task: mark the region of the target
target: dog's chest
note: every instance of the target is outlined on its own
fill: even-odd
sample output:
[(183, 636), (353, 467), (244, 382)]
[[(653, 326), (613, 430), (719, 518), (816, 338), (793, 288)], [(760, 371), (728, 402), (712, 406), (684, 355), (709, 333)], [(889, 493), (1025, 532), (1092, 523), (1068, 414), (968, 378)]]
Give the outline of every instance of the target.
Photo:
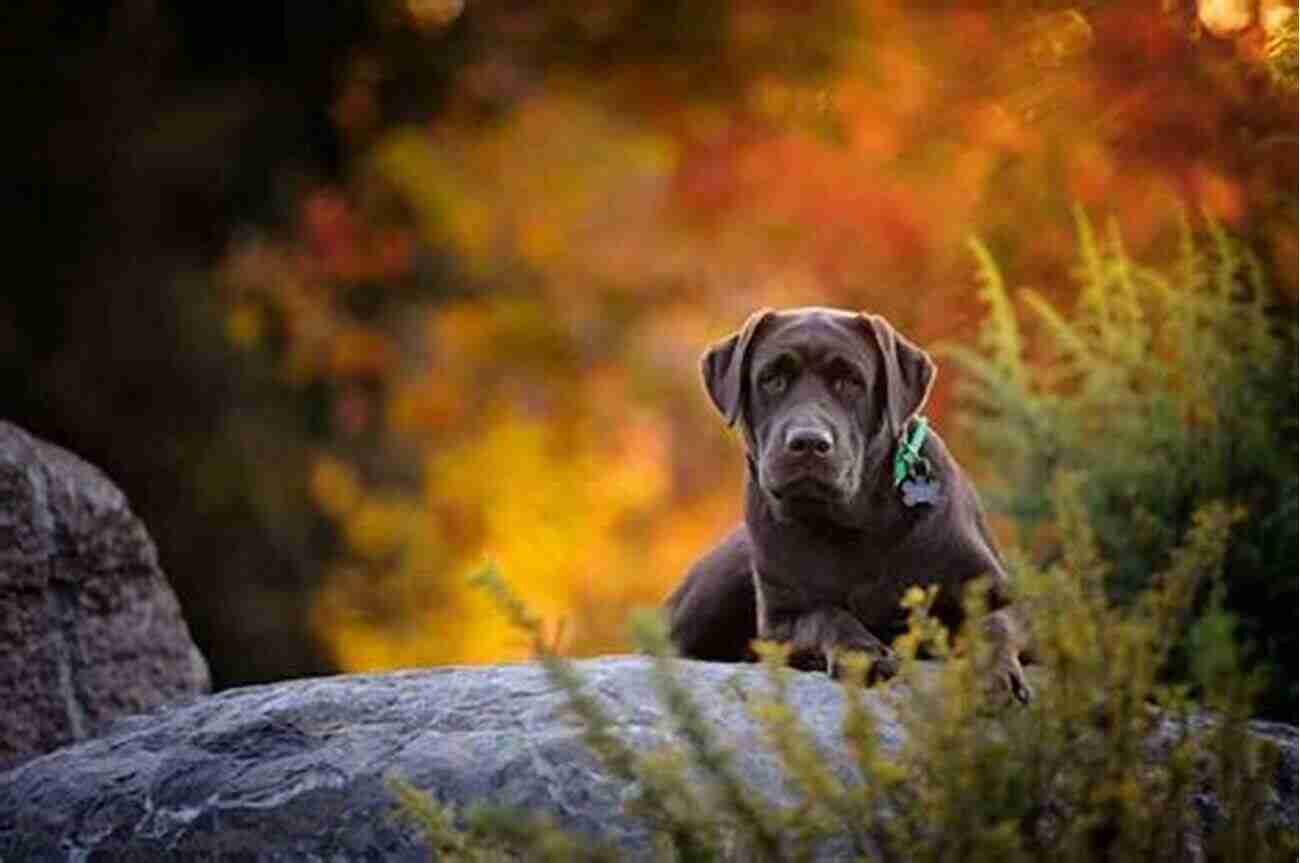
[(758, 550), (755, 561), (758, 574), (763, 582), (780, 587), (781, 592), (809, 607), (822, 606), (846, 607), (850, 597), (889, 579), (885, 556), (859, 543), (835, 543), (811, 541), (805, 536), (797, 542), (774, 542)]

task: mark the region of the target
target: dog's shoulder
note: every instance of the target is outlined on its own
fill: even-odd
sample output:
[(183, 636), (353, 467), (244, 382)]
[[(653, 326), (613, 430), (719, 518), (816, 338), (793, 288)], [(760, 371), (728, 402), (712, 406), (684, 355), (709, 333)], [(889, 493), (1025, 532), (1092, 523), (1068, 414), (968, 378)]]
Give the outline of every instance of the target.
[(739, 661), (749, 658), (749, 644), (757, 634), (756, 602), (752, 576), (753, 545), (749, 530), (742, 522), (722, 542), (692, 565), (683, 581), (667, 600), (672, 640), (685, 656), (716, 661)]

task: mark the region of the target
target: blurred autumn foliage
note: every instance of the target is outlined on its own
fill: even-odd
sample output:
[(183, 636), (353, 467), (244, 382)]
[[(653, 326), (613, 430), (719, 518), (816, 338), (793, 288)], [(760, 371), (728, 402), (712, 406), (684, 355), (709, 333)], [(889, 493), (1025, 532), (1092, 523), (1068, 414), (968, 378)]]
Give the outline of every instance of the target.
[[(966, 238), (974, 231), (1049, 301), (1068, 298), (1074, 250), (1072, 207), (1113, 217), (1130, 248), (1155, 257), (1172, 252), (1180, 211), (1208, 214), (1255, 248), (1285, 304), (1296, 301), (1296, 92), (1272, 73), (1267, 38), (1217, 39), (1200, 26), (1193, 4), (808, 2), (467, 4), (446, 0), (376, 7), (386, 34), (349, 56), (329, 112), (348, 154), (342, 183), (300, 185), (288, 223), (246, 235), (230, 247), (216, 277), (228, 336), (309, 405), (312, 454), (303, 483), (332, 530), (336, 550), (311, 611), (314, 629), (345, 669), (521, 658), (530, 650), (464, 581), (490, 555), (568, 653), (617, 650), (626, 609), (658, 602), (689, 563), (738, 517), (740, 451), (698, 392), (698, 354), (758, 305), (823, 304), (879, 311), (920, 343), (971, 340), (983, 315)], [(392, 110), (387, 93), (428, 88), (430, 110)], [(944, 373), (929, 414), (944, 428), (953, 374)]]
[[(246, 11), (208, 2), (19, 3), (7, 18), (0, 76), (13, 115), (2, 160), (15, 203), (0, 310), (0, 386), (7, 418), (92, 460), (120, 484), (149, 528), (219, 687), (337, 669), (524, 656), (525, 649), (464, 585), (464, 575), (490, 554), (569, 653), (619, 649), (625, 607), (657, 602), (685, 565), (738, 517), (741, 453), (698, 388), (698, 355), (759, 304), (823, 303), (881, 311), (921, 344), (974, 344), (985, 313), (967, 237), (978, 235), (1007, 274), (1061, 310), (1074, 306), (1074, 206), (1100, 224), (1113, 217), (1132, 257), (1154, 267), (1177, 257), (1177, 213), (1212, 217), (1253, 252), (1285, 314), (1294, 314), (1297, 280), (1295, 4), (1292, 0), (1198, 0), (962, 3), (567, 0), (542, 5), (492, 0), (272, 0)], [(999, 470), (952, 420), (955, 367), (944, 361), (930, 414), (966, 463), (987, 478)]]

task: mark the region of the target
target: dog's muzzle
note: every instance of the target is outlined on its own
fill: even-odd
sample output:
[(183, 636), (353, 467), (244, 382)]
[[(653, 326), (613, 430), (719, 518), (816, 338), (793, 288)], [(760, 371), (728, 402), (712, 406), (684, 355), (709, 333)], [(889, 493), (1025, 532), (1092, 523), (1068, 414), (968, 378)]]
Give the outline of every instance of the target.
[(791, 423), (771, 440), (770, 450), (762, 460), (760, 475), (761, 484), (770, 496), (783, 507), (810, 505), (840, 505), (853, 495), (849, 457), (837, 440), (833, 431), (824, 425), (809, 423)]

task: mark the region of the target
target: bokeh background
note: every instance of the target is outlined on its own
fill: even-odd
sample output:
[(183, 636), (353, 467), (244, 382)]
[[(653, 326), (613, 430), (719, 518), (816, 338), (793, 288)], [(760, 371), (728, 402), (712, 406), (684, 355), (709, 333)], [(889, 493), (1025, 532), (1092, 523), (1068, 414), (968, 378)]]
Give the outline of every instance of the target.
[[(1012, 281), (1064, 305), (1075, 292), (1075, 210), (1114, 223), (1135, 258), (1168, 255), (1180, 219), (1220, 222), (1256, 254), (1285, 317), (1294, 318), (1297, 284), (1297, 127), (1294, 42), (1278, 38), (1294, 4), (1271, 2), (853, 2), (849, 0), (559, 0), (392, 0), (227, 4), (127, 1), (111, 4), (22, 4), (6, 13), (10, 218), (0, 316), (0, 402), (6, 417), (100, 465), (122, 486), (153, 535), (218, 687), (320, 672), (519, 658), (528, 649), (464, 579), (490, 556), (566, 651), (578, 655), (622, 649), (625, 611), (661, 601), (688, 563), (738, 519), (741, 450), (701, 394), (697, 357), (759, 305), (824, 304), (881, 312), (922, 345), (973, 343), (984, 314), (968, 237), (980, 236)], [(956, 370), (944, 364), (929, 415), (980, 475), (989, 473), (952, 422)]]

